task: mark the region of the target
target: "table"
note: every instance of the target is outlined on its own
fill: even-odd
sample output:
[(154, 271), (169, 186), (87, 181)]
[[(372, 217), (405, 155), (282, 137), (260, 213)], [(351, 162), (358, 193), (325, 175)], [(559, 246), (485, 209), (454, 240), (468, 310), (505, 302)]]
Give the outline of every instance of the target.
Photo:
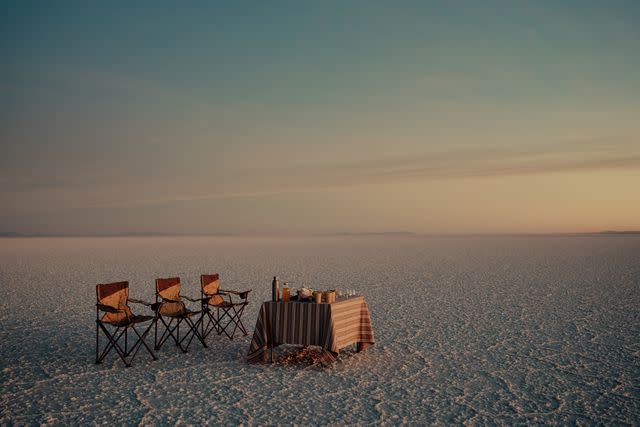
[(334, 303), (319, 303), (291, 301), (287, 302), (264, 302), (261, 306), (247, 357), (249, 363), (269, 360), (269, 353), (272, 348), (281, 344), (290, 344), (308, 346), (319, 346), (323, 348), (325, 358), (329, 361), (335, 360), (340, 349), (352, 344), (357, 343), (357, 351), (361, 351), (374, 344), (374, 336), (368, 308), (363, 296), (339, 297)]

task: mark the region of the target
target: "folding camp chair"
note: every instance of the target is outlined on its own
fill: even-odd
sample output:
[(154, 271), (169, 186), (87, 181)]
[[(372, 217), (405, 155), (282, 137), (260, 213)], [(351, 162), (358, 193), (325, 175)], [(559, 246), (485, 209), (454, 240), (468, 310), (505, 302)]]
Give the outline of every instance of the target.
[[(198, 331), (198, 327), (203, 320), (203, 313), (200, 311), (193, 311), (187, 308), (181, 298), (194, 302), (198, 302), (199, 300), (180, 295), (180, 277), (163, 279), (161, 278), (156, 279), (156, 302), (158, 305), (156, 312), (157, 317), (165, 327), (164, 333), (158, 338), (158, 326), (156, 321), (155, 334), (155, 349), (159, 350), (166, 340), (171, 337), (177, 346), (186, 354), (188, 348), (194, 337), (196, 337), (206, 349), (207, 345)], [(181, 337), (180, 330), (180, 325), (184, 323), (188, 329), (185, 334)], [(199, 319), (194, 323), (192, 318), (199, 315)]]
[[(145, 337), (156, 322), (153, 316), (134, 315), (127, 303), (132, 302), (151, 305), (145, 302), (128, 298), (129, 290), (129, 283), (125, 281), (112, 283), (96, 285), (96, 293), (97, 297), (96, 310), (96, 364), (101, 363), (111, 350), (115, 350), (126, 366), (129, 367), (141, 346), (145, 347), (154, 360), (158, 359), (145, 341)], [(100, 329), (109, 340), (104, 349), (100, 352)], [(151, 321), (142, 334), (136, 328), (136, 324)], [(129, 328), (134, 332), (137, 339), (129, 346)], [(122, 348), (120, 341), (124, 337), (124, 348)]]
[[(209, 275), (201, 275), (201, 292), (202, 310), (208, 318), (207, 323), (203, 322), (201, 335), (206, 338), (214, 329), (218, 335), (224, 333), (229, 339), (233, 339), (237, 328), (246, 336), (247, 332), (242, 322), (242, 315), (248, 302), (248, 294), (252, 291), (250, 290), (240, 292), (229, 290), (220, 290), (220, 280), (218, 274), (211, 274)], [(242, 301), (237, 302), (233, 302), (232, 295), (238, 296)], [(224, 300), (224, 296), (228, 296), (228, 300)], [(233, 326), (231, 333), (227, 331)], [(213, 308), (216, 309), (214, 315)]]

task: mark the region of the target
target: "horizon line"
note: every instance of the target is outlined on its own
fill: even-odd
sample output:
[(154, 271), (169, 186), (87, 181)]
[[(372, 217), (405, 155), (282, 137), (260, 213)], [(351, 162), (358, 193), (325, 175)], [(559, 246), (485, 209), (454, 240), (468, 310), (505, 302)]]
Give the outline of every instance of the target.
[(36, 233), (0, 232), (0, 238), (58, 238), (123, 237), (399, 237), (432, 238), (475, 237), (568, 237), (591, 236), (609, 236), (640, 235), (640, 230), (602, 230), (600, 231), (563, 232), (463, 232), (459, 233), (449, 232), (438, 233), (426, 232), (398, 231), (364, 232), (286, 233), (282, 232), (268, 233), (253, 233), (249, 232), (227, 233), (205, 233), (139, 232), (103, 233)]

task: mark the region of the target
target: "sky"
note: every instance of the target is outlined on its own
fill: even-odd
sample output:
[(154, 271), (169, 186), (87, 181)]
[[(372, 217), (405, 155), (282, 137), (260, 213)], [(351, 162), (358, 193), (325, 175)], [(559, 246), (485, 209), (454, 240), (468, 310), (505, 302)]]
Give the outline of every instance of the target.
[(188, 234), (284, 234), (409, 231), (419, 233), (550, 233), (640, 229), (640, 3), (636, 1), (566, 1), (514, 1), (168, 2), (4, 2), (0, 24), (0, 232), (67, 234), (167, 233)]

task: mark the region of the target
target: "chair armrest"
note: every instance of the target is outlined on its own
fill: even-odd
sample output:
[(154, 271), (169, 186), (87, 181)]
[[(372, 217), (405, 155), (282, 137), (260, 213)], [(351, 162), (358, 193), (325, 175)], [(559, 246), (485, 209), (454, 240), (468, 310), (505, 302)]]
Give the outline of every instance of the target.
[(229, 295), (225, 292), (219, 291), (219, 292), (212, 294), (210, 294), (204, 293), (204, 297), (199, 300), (207, 300), (215, 296), (225, 296)]
[(221, 290), (221, 292), (223, 292), (240, 296), (241, 299), (246, 299), (248, 295), (252, 290), (239, 291), (227, 290)]
[(118, 309), (111, 306), (106, 305), (98, 303), (97, 302), (96, 306), (100, 311), (112, 313), (117, 313), (124, 312), (124, 310), (122, 309)]
[(158, 302), (159, 303), (154, 303), (136, 299), (130, 298), (127, 301), (144, 305), (148, 307), (153, 311), (155, 312), (158, 310), (162, 303)]

